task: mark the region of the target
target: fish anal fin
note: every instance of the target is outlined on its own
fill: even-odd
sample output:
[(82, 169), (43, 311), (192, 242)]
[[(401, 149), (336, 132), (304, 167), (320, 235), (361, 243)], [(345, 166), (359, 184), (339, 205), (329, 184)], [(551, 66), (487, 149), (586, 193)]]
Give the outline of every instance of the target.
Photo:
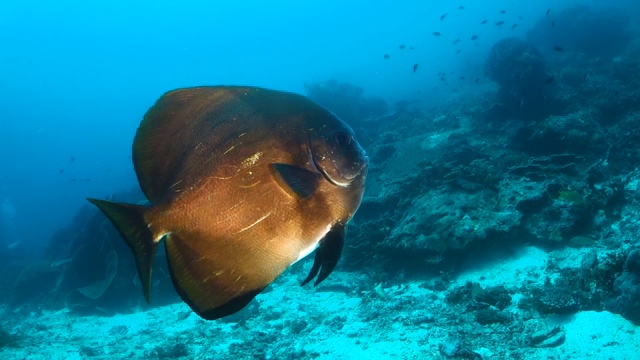
[(157, 246), (157, 242), (153, 241), (155, 237), (149, 228), (144, 218), (144, 214), (147, 208), (143, 206), (112, 202), (108, 201), (89, 198), (87, 200), (99, 208), (111, 221), (133, 252), (145, 299), (148, 303), (150, 300), (150, 282), (153, 262)]
[(318, 187), (319, 186), (322, 175), (318, 173), (292, 165), (280, 163), (273, 163), (270, 166), (279, 185), (288, 192), (303, 198), (307, 198), (314, 194)]
[[(235, 258), (229, 255), (227, 249), (222, 247), (212, 253), (199, 246), (203, 241), (192, 234), (177, 234), (173, 233), (166, 236), (165, 247), (171, 276), (175, 289), (181, 297), (198, 315), (207, 320), (214, 320), (237, 312), (242, 309), (272, 281), (283, 271), (275, 270), (265, 274), (258, 271), (251, 271), (246, 269), (260, 268), (260, 264), (243, 264), (241, 258)], [(212, 257), (200, 255), (204, 253)]]

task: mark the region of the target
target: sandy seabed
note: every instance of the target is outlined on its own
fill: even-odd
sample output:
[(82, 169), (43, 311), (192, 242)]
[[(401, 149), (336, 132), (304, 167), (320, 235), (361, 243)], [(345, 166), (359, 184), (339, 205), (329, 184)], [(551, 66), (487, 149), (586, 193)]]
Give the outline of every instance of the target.
[[(640, 329), (619, 315), (606, 312), (579, 312), (573, 315), (557, 315), (523, 320), (526, 326), (560, 328), (563, 335), (559, 343), (546, 348), (528, 345), (524, 334), (504, 334), (522, 328), (500, 324), (481, 325), (474, 322), (464, 322), (465, 317), (452, 311), (445, 299), (445, 291), (428, 290), (423, 281), (407, 281), (400, 284), (380, 285), (368, 290), (355, 290), (363, 274), (336, 272), (318, 288), (299, 287), (300, 276), (287, 273), (257, 298), (260, 308), (254, 304), (232, 321), (204, 321), (183, 304), (155, 307), (145, 311), (107, 316), (80, 316), (67, 311), (39, 311), (2, 308), (2, 327), (16, 340), (13, 346), (0, 347), (0, 359), (360, 359), (444, 359), (448, 358), (507, 359), (623, 359), (635, 360), (640, 358)], [(449, 289), (474, 280), (484, 286), (500, 284), (513, 288), (544, 270), (547, 253), (530, 246), (516, 256), (484, 267), (476, 267), (458, 275)], [(516, 315), (518, 295), (514, 293), (513, 304), (503, 311)], [(572, 254), (566, 254), (564, 266), (575, 266)], [(456, 352), (465, 343), (469, 351)]]

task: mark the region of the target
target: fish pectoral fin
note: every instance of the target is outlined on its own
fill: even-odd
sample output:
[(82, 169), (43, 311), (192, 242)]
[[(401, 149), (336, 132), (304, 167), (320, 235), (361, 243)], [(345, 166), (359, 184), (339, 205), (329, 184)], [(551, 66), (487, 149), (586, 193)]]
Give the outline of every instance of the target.
[(148, 303), (150, 300), (150, 282), (153, 262), (157, 246), (157, 242), (153, 240), (160, 235), (152, 233), (144, 218), (144, 214), (147, 208), (144, 206), (119, 203), (89, 198), (87, 200), (99, 208), (111, 221), (117, 230), (125, 240), (133, 252), (138, 272), (142, 285), (144, 296)]
[(345, 233), (345, 226), (341, 224), (336, 224), (332, 228), (320, 242), (320, 244), (316, 252), (313, 265), (308, 276), (300, 285), (303, 286), (312, 280), (317, 274), (318, 276), (314, 284), (316, 286), (329, 276), (335, 268), (341, 256), (344, 243)]
[(280, 163), (274, 163), (270, 165), (273, 174), (279, 185), (289, 193), (292, 193), (303, 198), (307, 198), (314, 194), (319, 185), (322, 175), (318, 173), (292, 165)]

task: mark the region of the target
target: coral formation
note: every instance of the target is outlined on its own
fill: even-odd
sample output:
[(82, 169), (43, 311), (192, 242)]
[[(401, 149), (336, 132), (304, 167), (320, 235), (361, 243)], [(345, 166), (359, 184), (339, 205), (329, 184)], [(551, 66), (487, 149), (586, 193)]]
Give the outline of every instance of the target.
[(9, 347), (16, 346), (16, 342), (13, 336), (12, 337), (6, 330), (1, 327), (0, 328), (0, 348), (5, 347)]
[(386, 114), (387, 106), (383, 99), (375, 97), (364, 97), (364, 88), (347, 83), (334, 80), (329, 80), (324, 82), (305, 84), (305, 88), (309, 97), (313, 100), (324, 106), (349, 123), (358, 123), (370, 119), (376, 119)]
[(539, 298), (539, 311), (544, 314), (569, 314), (577, 312), (579, 309), (579, 303), (571, 293), (570, 290), (564, 287), (548, 286), (543, 289), (540, 297)]
[(624, 264), (624, 271), (615, 279), (614, 290), (617, 296), (609, 302), (607, 308), (611, 311), (619, 314), (639, 325), (640, 325), (640, 249), (635, 249), (629, 253)]
[[(84, 314), (94, 313), (103, 315), (144, 304), (137, 279), (134, 263), (127, 245), (102, 214), (87, 206), (80, 209), (69, 227), (61, 230), (53, 235), (46, 253), (46, 260), (24, 267), (15, 281), (11, 297), (13, 303), (22, 303), (39, 300), (46, 308), (67, 307), (73, 311)], [(177, 296), (173, 290), (166, 265), (162, 258), (155, 267), (154, 290), (154, 304), (159, 305), (176, 300)], [(142, 198), (138, 193), (123, 193), (115, 198)]]
[(499, 41), (491, 49), (486, 64), (486, 73), (489, 78), (500, 85), (500, 97), (502, 101), (507, 102), (512, 108), (517, 106), (529, 110), (541, 106), (549, 76), (545, 69), (545, 61), (541, 53), (528, 42), (514, 37), (510, 37)]
[(325, 107), (350, 124), (358, 135), (358, 141), (366, 147), (368, 139), (375, 136), (371, 125), (373, 121), (382, 117), (387, 113), (387, 104), (382, 98), (376, 97), (365, 97), (363, 88), (349, 83), (333, 80), (329, 80), (324, 82), (308, 83), (304, 85), (307, 92), (307, 96), (319, 104)]

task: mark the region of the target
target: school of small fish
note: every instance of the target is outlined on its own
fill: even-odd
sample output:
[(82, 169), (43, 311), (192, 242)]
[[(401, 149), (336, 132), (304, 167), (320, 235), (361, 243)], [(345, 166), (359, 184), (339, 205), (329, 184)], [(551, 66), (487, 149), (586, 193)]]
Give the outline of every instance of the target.
[[(439, 17), (439, 21), (445, 21), (456, 15), (452, 13), (442, 13)], [(506, 21), (502, 19), (497, 19), (493, 22), (498, 29), (502, 29), (506, 23)], [(432, 31), (431, 34), (437, 38), (446, 38), (447, 34), (440, 31)], [(445, 72), (441, 71), (436, 74), (435, 76), (445, 83), (447, 80)], [(475, 45), (479, 45), (477, 41), (481, 37), (477, 34), (473, 34), (469, 38)], [(412, 50), (416, 47), (404, 44), (400, 44), (398, 49), (403, 50), (408, 49)], [(564, 48), (558, 45), (554, 45), (551, 50), (558, 52), (563, 52)], [(414, 63), (412, 67), (412, 72), (416, 73), (421, 63)], [(507, 9), (502, 9), (497, 12), (497, 16), (502, 16), (507, 14)], [(457, 45), (462, 44), (461, 38), (457, 38), (452, 41), (452, 45)], [(384, 60), (391, 60), (391, 53), (384, 53), (383, 56)], [(518, 28), (519, 23), (514, 23), (509, 26), (512, 31)], [(485, 25), (489, 23), (489, 19), (482, 19), (479, 25)], [(550, 16), (552, 9), (546, 9), (545, 14), (545, 18)], [(458, 5), (457, 10), (461, 11), (466, 9), (464, 5)], [(455, 54), (457, 55), (462, 52), (462, 47), (457, 47)], [(553, 20), (549, 22), (550, 26), (555, 28), (555, 21)], [(545, 82), (549, 84), (553, 83), (553, 79), (552, 77)], [(480, 82), (480, 78), (475, 78), (474, 81), (476, 84)], [(466, 77), (462, 76), (458, 78), (461, 82)], [(519, 21), (523, 19), (523, 16), (518, 16)], [(454, 93), (458, 89), (453, 89)]]

